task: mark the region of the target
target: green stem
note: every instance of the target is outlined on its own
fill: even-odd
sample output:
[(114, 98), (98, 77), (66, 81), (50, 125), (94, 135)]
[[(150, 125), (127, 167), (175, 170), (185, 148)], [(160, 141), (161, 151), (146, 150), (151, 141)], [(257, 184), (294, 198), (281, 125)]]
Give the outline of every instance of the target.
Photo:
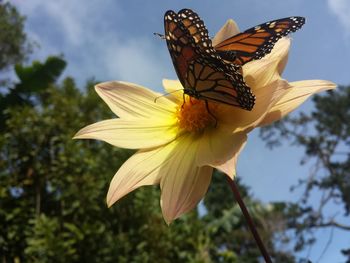
[(227, 180), (230, 186), (236, 200), (239, 205), (242, 212), (247, 222), (251, 232), (259, 248), (261, 253), (264, 258), (266, 263), (272, 263), (271, 259), (259, 235), (257, 231), (254, 223), (242, 199), (236, 184), (235, 183), (229, 176), (227, 176)]

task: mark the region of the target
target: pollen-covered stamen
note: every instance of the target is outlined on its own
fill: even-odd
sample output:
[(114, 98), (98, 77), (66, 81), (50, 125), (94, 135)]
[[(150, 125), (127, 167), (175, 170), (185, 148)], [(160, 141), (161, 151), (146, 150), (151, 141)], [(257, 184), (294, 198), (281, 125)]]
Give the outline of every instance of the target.
[(196, 132), (201, 131), (207, 127), (214, 127), (217, 121), (214, 116), (215, 116), (216, 104), (210, 104), (209, 103), (207, 107), (205, 100), (200, 100), (193, 98), (189, 98), (184, 101), (184, 103), (179, 105), (177, 111), (177, 115), (178, 121), (180, 128), (190, 132)]

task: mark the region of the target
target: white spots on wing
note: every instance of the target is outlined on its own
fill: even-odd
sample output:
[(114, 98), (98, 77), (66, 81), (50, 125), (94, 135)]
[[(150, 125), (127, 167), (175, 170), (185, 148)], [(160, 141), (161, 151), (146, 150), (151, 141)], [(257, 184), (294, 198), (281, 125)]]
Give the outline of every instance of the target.
[(298, 24), (299, 22), (298, 18), (294, 17), (291, 17), (291, 20), (295, 21), (294, 22)]
[(274, 28), (276, 24), (276, 21), (273, 22), (268, 24), (269, 26), (269, 28)]

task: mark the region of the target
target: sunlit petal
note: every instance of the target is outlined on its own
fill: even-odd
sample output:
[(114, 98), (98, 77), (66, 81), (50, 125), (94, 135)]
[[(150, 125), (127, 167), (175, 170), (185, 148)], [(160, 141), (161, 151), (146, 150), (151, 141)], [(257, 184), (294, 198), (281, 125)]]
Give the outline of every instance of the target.
[(240, 32), (238, 26), (234, 20), (231, 19), (230, 18), (218, 32), (212, 40), (212, 44), (214, 47), (223, 41), (239, 33)]
[(169, 99), (178, 104), (183, 102), (183, 87), (180, 81), (178, 80), (163, 79), (162, 83), (166, 93), (170, 93), (167, 95), (166, 95)]
[(111, 181), (107, 196), (107, 204), (110, 206), (122, 197), (140, 186), (147, 185), (159, 184), (161, 175), (162, 176), (166, 174), (163, 174), (164, 165), (172, 161), (172, 154), (177, 143), (173, 142), (163, 147), (159, 147), (152, 150), (139, 151), (129, 158), (120, 168)]
[(181, 137), (178, 146), (174, 148), (168, 161), (164, 163), (160, 172), (162, 175), (160, 183), (161, 191), (161, 205), (164, 219), (169, 223), (183, 214), (194, 208), (203, 197), (207, 190), (211, 179), (213, 168), (206, 166), (202, 167), (198, 167), (195, 162), (198, 145), (198, 140), (194, 140), (190, 137)]
[(217, 111), (217, 115), (220, 125), (227, 126), (231, 127), (231, 130), (236, 132), (244, 130), (255, 125), (255, 123), (260, 121), (265, 115), (269, 110), (290, 88), (290, 86), (287, 81), (280, 79), (282, 80), (277, 80), (267, 86), (263, 89), (257, 90), (255, 94), (256, 96), (256, 103), (252, 111), (249, 111), (234, 107), (224, 105), (220, 105)]
[(336, 84), (328, 81), (320, 80), (308, 80), (304, 81), (300, 81), (294, 82), (289, 83), (292, 87), (270, 110), (263, 120), (259, 124), (260, 126), (270, 124), (282, 118), (292, 111), (298, 107), (304, 102), (312, 95), (319, 92), (335, 88)]
[(284, 37), (282, 38), (276, 42), (271, 52), (272, 53), (267, 54), (263, 59), (268, 60), (278, 61), (277, 70), (278, 74), (282, 74), (288, 60), (288, 58), (291, 42), (291, 38), (289, 37)]
[(74, 139), (95, 139), (104, 141), (117, 147), (133, 149), (138, 149), (154, 147), (168, 143), (176, 138), (178, 131), (175, 118), (168, 118), (166, 119), (157, 121), (146, 119), (129, 120), (119, 119), (112, 119), (103, 121), (87, 126), (82, 129), (75, 135)]
[[(112, 82), (106, 82), (96, 85), (95, 90), (116, 115), (122, 118), (168, 118), (169, 115), (175, 111), (176, 104), (165, 97), (160, 97), (159, 96), (162, 94), (151, 91), (151, 90), (135, 84), (124, 82), (119, 82), (116, 81)], [(159, 98), (155, 101), (157, 97)]]
[(280, 57), (279, 62), (277, 68), (277, 70), (280, 76), (282, 74), (287, 64), (288, 60), (290, 47), (291, 43), (291, 39), (288, 37), (283, 37), (285, 38), (281, 38), (275, 45), (270, 55), (272, 56), (276, 56)]
[(209, 165), (213, 167), (218, 168), (232, 177), (235, 173), (235, 168), (232, 164), (232, 160), (235, 159), (239, 152), (242, 148), (246, 141), (247, 137), (246, 133), (242, 132), (236, 133), (230, 133), (226, 131), (222, 131), (212, 129), (206, 132), (202, 137), (200, 141), (196, 162), (198, 166)]
[(246, 144), (247, 141), (246, 140), (241, 144), (239, 150), (238, 147), (234, 153), (233, 151), (233, 154), (231, 158), (225, 162), (221, 164), (213, 166), (217, 169), (226, 174), (233, 180), (236, 175), (236, 171), (237, 161), (240, 153), (244, 148)]
[(276, 44), (271, 53), (267, 55), (263, 58), (259, 60), (255, 60), (248, 63), (243, 66), (243, 71), (245, 80), (249, 86), (253, 89), (253, 93), (258, 89), (265, 88), (265, 86), (279, 79), (282, 72), (284, 68), (288, 58), (288, 54), (290, 46), (290, 38), (281, 38)]

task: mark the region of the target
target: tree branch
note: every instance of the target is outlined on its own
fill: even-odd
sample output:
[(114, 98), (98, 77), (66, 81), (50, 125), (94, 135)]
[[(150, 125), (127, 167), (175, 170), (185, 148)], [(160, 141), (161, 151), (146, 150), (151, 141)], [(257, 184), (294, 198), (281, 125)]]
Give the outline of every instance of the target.
[(332, 220), (328, 222), (316, 223), (309, 225), (308, 227), (316, 228), (321, 227), (336, 227), (343, 230), (350, 231), (350, 225), (345, 225), (340, 223), (333, 220)]

